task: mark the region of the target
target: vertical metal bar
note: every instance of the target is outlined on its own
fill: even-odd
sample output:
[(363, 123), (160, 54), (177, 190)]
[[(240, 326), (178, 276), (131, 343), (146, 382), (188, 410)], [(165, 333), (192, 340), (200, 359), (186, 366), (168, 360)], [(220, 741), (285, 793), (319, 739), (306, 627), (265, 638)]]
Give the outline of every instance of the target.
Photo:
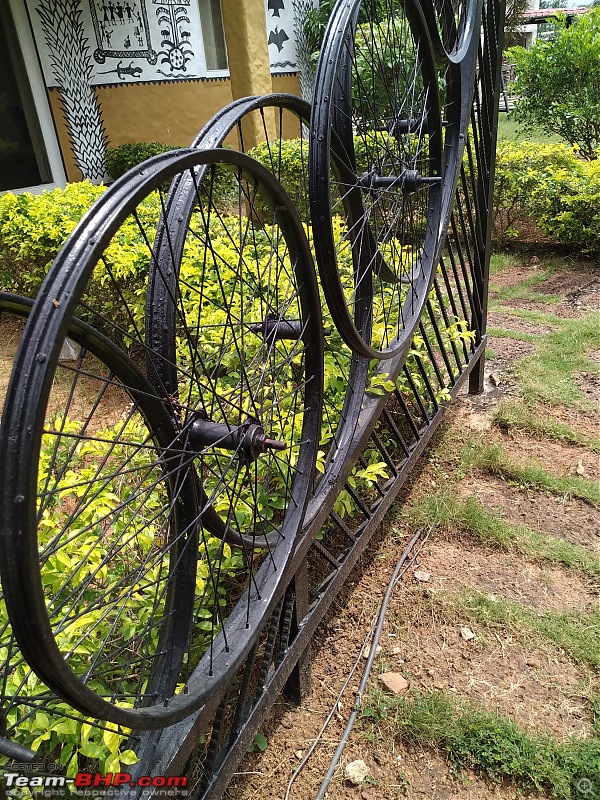
[[(291, 613), (290, 625), (287, 634), (287, 641), (284, 640), (286, 632), (282, 629), (281, 646), (282, 644), (281, 659), (284, 657), (290, 644), (297, 635), (301, 624), (309, 612), (309, 590), (308, 563), (306, 557), (302, 562), (301, 566), (294, 576), (293, 585), (294, 600)], [(311, 658), (310, 645), (308, 645), (300, 656), (291, 673), (284, 687), (284, 695), (298, 705), (311, 689)]]
[[(489, 171), (486, 184), (478, 198), (478, 209), (487, 211), (484, 247), (480, 260), (482, 270), (481, 281), (478, 292), (481, 299), (477, 328), (482, 339), (487, 329), (488, 290), (492, 229), (493, 200), (495, 157), (497, 138), (501, 65), (504, 37), (505, 0), (489, 0), (484, 9), (484, 57), (489, 67), (489, 73), (484, 69), (482, 79), (484, 88), (482, 98), (482, 112), (485, 138), (484, 145)], [(471, 372), (469, 378), (469, 392), (475, 394), (483, 392), (485, 359), (483, 354)]]

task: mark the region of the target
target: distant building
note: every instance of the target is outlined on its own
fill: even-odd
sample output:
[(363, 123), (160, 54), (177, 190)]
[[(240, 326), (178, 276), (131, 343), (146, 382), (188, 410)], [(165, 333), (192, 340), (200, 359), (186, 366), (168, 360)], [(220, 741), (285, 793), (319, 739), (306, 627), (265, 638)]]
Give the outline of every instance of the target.
[(556, 19), (557, 15), (566, 15), (567, 19), (567, 25), (575, 17), (589, 10), (588, 6), (582, 6), (567, 8), (539, 8), (540, 0), (530, 0), (527, 10), (523, 12), (522, 17), (523, 25), (522, 29), (523, 37), (523, 41), (518, 43), (525, 48), (530, 47), (537, 37), (540, 25), (544, 25), (551, 22)]

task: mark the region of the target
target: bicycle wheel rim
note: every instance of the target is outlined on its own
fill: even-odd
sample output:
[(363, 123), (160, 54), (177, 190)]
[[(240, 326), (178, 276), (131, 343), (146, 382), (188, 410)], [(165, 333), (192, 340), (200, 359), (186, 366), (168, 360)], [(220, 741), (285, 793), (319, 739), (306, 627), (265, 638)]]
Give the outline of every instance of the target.
[[(330, 20), (317, 70), (310, 163), (311, 209), (314, 218), (322, 222), (314, 241), (323, 284), (331, 293), (332, 311), (346, 342), (359, 354), (372, 358), (390, 358), (406, 351), (424, 304), (435, 267), (441, 200), (442, 166), (442, 133), (436, 69), (426, 23), (420, 8), (408, 0), (400, 7), (392, 1), (386, 17), (376, 3), (379, 17), (369, 18), (370, 3), (339, 2)], [(337, 179), (346, 190), (346, 205), (355, 209), (343, 222), (342, 234), (334, 234), (331, 211), (327, 208), (331, 190)], [(373, 306), (370, 342), (352, 323), (352, 306), (367, 301), (371, 293)], [(343, 156), (342, 175), (332, 177), (327, 166), (331, 151), (340, 148)], [(339, 274), (340, 253), (345, 250), (347, 262), (351, 250), (354, 285)], [(364, 68), (377, 91), (370, 93), (360, 69)], [(373, 281), (373, 290), (361, 286)]]
[[(42, 288), (33, 314), (27, 324), (20, 353), (35, 351), (38, 358), (31, 359), (11, 383), (7, 405), (7, 425), (2, 427), (2, 471), (6, 479), (6, 489), (1, 499), (9, 520), (9, 529), (1, 544), (9, 562), (18, 548), (15, 538), (23, 540), (21, 555), (37, 587), (39, 602), (40, 586), (35, 498), (37, 494), (36, 476), (44, 422), (40, 409), (46, 403), (57, 364), (60, 347), (68, 333), (74, 311), (90, 279), (99, 253), (103, 253), (129, 210), (143, 200), (149, 187), (159, 187), (180, 169), (194, 169), (212, 154), (185, 151), (158, 157), (134, 175), (126, 176), (102, 197), (96, 208), (89, 212), (61, 253)], [(115, 695), (108, 702), (72, 673), (57, 647), (51, 622), (47, 619), (37, 620), (38, 646), (62, 672), (61, 681), (53, 681), (52, 687), (85, 713), (138, 729), (162, 727), (181, 719), (202, 704), (204, 698), (221, 683), (249, 649), (255, 628), (272, 606), (304, 512), (315, 455), (321, 387), (321, 353), (318, 341), (311, 342), (305, 366), (311, 373), (309, 382), (312, 413), (306, 415), (298, 440), (310, 442), (298, 456), (298, 473), (302, 477), (292, 485), (293, 507), (286, 516), (287, 535), (271, 555), (271, 562), (253, 571), (251, 585), (227, 618), (235, 632), (233, 650), (226, 642), (220, 662), (216, 655), (221, 653), (216, 624), (212, 627), (211, 654), (198, 671), (207, 678), (189, 676), (183, 689), (173, 696), (139, 708), (121, 708)], [(310, 255), (284, 193), (273, 184), (288, 238), (301, 253), (303, 302), (318, 321), (319, 315), (315, 280), (310, 271)], [(11, 468), (8, 447), (27, 450), (21, 466), (9, 480)], [(166, 418), (172, 409), (145, 383), (142, 393), (157, 401)], [(26, 579), (21, 573), (8, 590), (22, 598)], [(182, 448), (180, 429), (169, 444), (177, 450)], [(248, 160), (239, 155), (237, 163), (240, 169), (248, 167)], [(141, 352), (146, 352), (142, 336), (135, 340)], [(13, 398), (17, 397), (26, 398), (21, 409)], [(174, 425), (172, 416), (165, 425), (167, 430)], [(221, 152), (213, 156), (218, 162), (224, 157)], [(195, 490), (192, 507), (199, 496)], [(16, 630), (17, 639), (26, 638)], [(163, 695), (169, 690), (162, 683)]]
[[(300, 217), (312, 248), (313, 229), (308, 199), (308, 155), (310, 136), (310, 105), (294, 95), (276, 93), (265, 96), (241, 98), (220, 111), (200, 132), (192, 145), (201, 148), (222, 146), (226, 142), (258, 159), (285, 187)], [(367, 381), (368, 361), (351, 353), (339, 335), (324, 305), (324, 348), (325, 372), (323, 428), (320, 446), (320, 467), (307, 513), (307, 522), (317, 513), (325, 491), (330, 491), (339, 473), (343, 470), (357, 424)], [(173, 361), (174, 345), (174, 298), (177, 292), (177, 278), (172, 274), (169, 292), (157, 292), (157, 283), (163, 283), (153, 265), (150, 272), (146, 324), (147, 336), (153, 350), (164, 353), (167, 361)], [(164, 227), (168, 230), (167, 218), (189, 219), (195, 196), (193, 181), (188, 177), (172, 184), (169, 192)], [(245, 126), (250, 122), (253, 129), (259, 131), (263, 141), (257, 148), (249, 148), (245, 138)], [(227, 540), (231, 543), (252, 546), (261, 542), (244, 541), (236, 531), (227, 531)], [(301, 161), (302, 166), (288, 181), (287, 158)], [(364, 303), (359, 312), (367, 320), (368, 304)], [(345, 383), (342, 403), (339, 399), (339, 382)], [(340, 159), (334, 155), (335, 169), (342, 169)], [(216, 535), (225, 535), (224, 531), (214, 524)], [(367, 323), (356, 320), (359, 327)]]

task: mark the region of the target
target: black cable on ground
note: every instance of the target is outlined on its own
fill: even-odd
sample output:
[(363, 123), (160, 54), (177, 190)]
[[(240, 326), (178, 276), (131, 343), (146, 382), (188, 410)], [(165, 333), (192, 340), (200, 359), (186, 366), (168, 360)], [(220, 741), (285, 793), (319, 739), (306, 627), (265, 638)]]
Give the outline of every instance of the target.
[(389, 583), (380, 608), (375, 629), (370, 647), (370, 651), (357, 693), (353, 709), (343, 734), (315, 800), (323, 800), (325, 794), (338, 764), (362, 704), (363, 696), (376, 654), (376, 648), (382, 632), (386, 611), (393, 591), (399, 579), (415, 560), (427, 539), (430, 531), (426, 535), (421, 542), (419, 548), (409, 563), (405, 564), (413, 548), (423, 533), (423, 529), (419, 529), (411, 539), (398, 562)]

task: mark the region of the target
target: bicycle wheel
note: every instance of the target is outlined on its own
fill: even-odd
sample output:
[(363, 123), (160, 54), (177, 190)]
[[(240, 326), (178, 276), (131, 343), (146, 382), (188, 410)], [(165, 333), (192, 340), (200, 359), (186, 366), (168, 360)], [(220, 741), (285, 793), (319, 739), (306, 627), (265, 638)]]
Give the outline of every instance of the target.
[(461, 63), (469, 46), (471, 39), (477, 28), (477, 0), (425, 0), (422, 6), (428, 25), (432, 40), (434, 51), (439, 62)]
[[(33, 324), (28, 324), (15, 359), (0, 435), (0, 485), (5, 524), (0, 541), (4, 597), (15, 635), (26, 661), (51, 689), (87, 714), (116, 721), (101, 694), (127, 704), (165, 701), (175, 689), (192, 622), (198, 542), (196, 519), (196, 492), (185, 470), (179, 470), (181, 456), (173, 446), (177, 435), (164, 406), (134, 362), (105, 336), (79, 320), (71, 320), (68, 329), (70, 360), (55, 363), (47, 405), (34, 408), (36, 390), (31, 388), (32, 359), (40, 365), (47, 360), (29, 346)], [(0, 295), (0, 310), (25, 319), (31, 315), (32, 301), (4, 294)], [(43, 328), (53, 315), (39, 304), (30, 322)], [(32, 479), (19, 468), (25, 463), (32, 469)], [(46, 342), (40, 342), (41, 353), (47, 353)]]
[[(1, 507), (5, 524), (0, 544), (5, 599), (17, 641), (32, 668), (54, 691), (85, 714), (142, 730), (170, 725), (198, 708), (246, 655), (260, 622), (272, 609), (306, 506), (320, 426), (322, 356), (318, 294), (310, 253), (288, 199), (269, 173), (240, 153), (190, 150), (160, 155), (113, 185), (81, 222), (55, 261), (27, 323), (9, 387), (0, 438)], [(161, 269), (185, 273), (188, 295), (180, 297), (177, 343), (189, 356), (172, 365), (173, 392), (157, 392), (140, 367), (165, 365), (164, 356), (149, 352), (142, 326), (148, 264), (160, 261)], [(159, 221), (165, 216), (165, 187), (173, 177), (209, 164), (211, 180), (197, 185), (198, 203), (186, 230), (181, 264), (154, 248)], [(277, 543), (261, 561), (253, 552), (235, 551), (212, 535), (205, 520), (216, 515), (222, 524), (277, 533)], [(239, 195), (226, 214), (215, 216), (211, 198), (218, 172)], [(83, 348), (69, 365), (58, 359), (66, 336)], [(264, 337), (252, 332), (266, 319)]]
[[(370, 358), (391, 358), (407, 350), (429, 290), (435, 265), (440, 215), (442, 171), (442, 135), (437, 73), (427, 26), (420, 7), (412, 0), (342, 0), (335, 8), (327, 28), (317, 70), (309, 166), (311, 212), (315, 224), (315, 248), (328, 305), (345, 341), (355, 352)], [(331, 151), (341, 146), (344, 161), (337, 175), (331, 168)], [(355, 324), (357, 306), (368, 305), (370, 317), (362, 329)], [(335, 198), (344, 195), (343, 207)]]
[[(200, 132), (192, 144), (199, 148), (220, 147), (226, 142), (259, 160), (285, 187), (303, 223), (311, 248), (313, 236), (308, 195), (308, 158), (310, 131), (310, 105), (294, 95), (273, 94), (236, 100), (217, 114)], [(322, 502), (322, 488), (332, 487), (336, 476), (343, 468), (359, 416), (367, 378), (368, 362), (353, 355), (337, 331), (323, 301), (325, 378), (324, 382), (323, 423), (319, 448), (321, 452), (319, 479), (313, 493)], [(176, 308), (186, 283), (172, 273), (167, 292), (157, 264), (150, 267), (149, 287), (146, 313), (148, 341), (152, 343), (152, 351), (164, 353), (166, 364), (174, 361), (176, 330)], [(189, 174), (183, 174), (170, 188), (163, 227), (166, 232), (174, 227), (170, 220), (191, 220), (197, 201), (195, 182)], [(232, 526), (226, 530), (216, 519), (211, 529), (215, 535), (226, 536), (228, 542), (253, 548), (276, 544), (277, 533), (249, 538)], [(181, 251), (184, 242), (166, 238), (159, 228), (163, 248)], [(247, 143), (246, 130), (257, 131), (262, 142), (251, 149)], [(171, 386), (171, 379), (160, 369), (157, 391), (164, 385)], [(315, 503), (311, 500), (307, 518), (312, 517)], [(358, 327), (366, 323), (357, 318)]]

